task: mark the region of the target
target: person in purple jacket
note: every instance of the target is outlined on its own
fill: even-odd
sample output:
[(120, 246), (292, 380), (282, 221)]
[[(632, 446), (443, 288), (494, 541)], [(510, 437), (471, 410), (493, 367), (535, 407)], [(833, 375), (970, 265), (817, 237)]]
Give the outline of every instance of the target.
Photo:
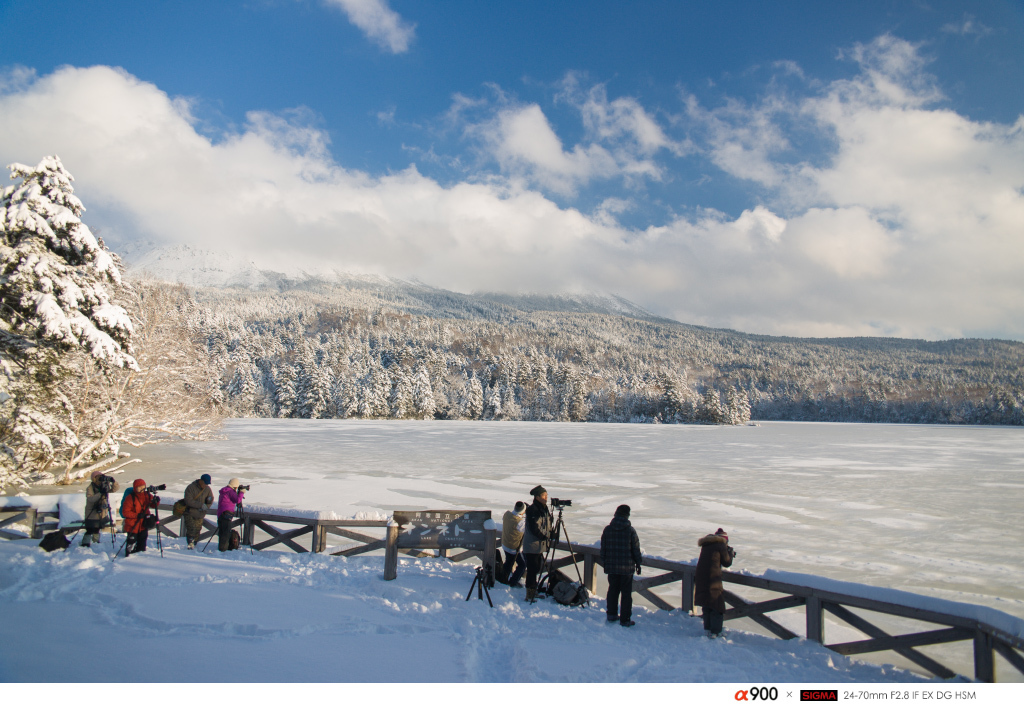
[(218, 516), (218, 535), (219, 541), (218, 548), (221, 552), (230, 550), (231, 532), (231, 523), (244, 497), (244, 492), (247, 487), (240, 488), (240, 480), (232, 477), (227, 486), (219, 489)]

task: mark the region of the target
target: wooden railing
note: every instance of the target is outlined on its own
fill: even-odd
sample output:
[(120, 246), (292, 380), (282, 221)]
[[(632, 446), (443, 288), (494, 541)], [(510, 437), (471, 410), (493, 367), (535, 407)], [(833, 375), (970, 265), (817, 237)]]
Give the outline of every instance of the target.
[[(962, 614), (933, 610), (740, 573), (723, 571), (723, 582), (728, 585), (748, 587), (777, 594), (773, 599), (751, 602), (731, 589), (725, 589), (726, 621), (748, 618), (784, 641), (800, 636), (768, 616), (771, 612), (804, 607), (804, 637), (846, 656), (892, 650), (938, 678), (952, 678), (958, 673), (919, 651), (917, 647), (967, 641), (973, 644), (974, 679), (981, 681), (996, 681), (995, 656), (999, 655), (1024, 675), (1024, 639), (1011, 629), (1018, 619), (1004, 613), (988, 609), (989, 616), (1006, 619), (1003, 627)], [(242, 543), (258, 551), (280, 545), (299, 553), (325, 553), (329, 534), (359, 543), (331, 554), (349, 557), (387, 548), (388, 538), (351, 529), (388, 528), (388, 520), (336, 520), (246, 510), (232, 521), (231, 527), (241, 527)], [(642, 566), (663, 572), (653, 576), (635, 576), (632, 590), (661, 610), (693, 612), (695, 564), (644, 556)], [(596, 590), (596, 568), (601, 565), (599, 546), (573, 544), (574, 556), (566, 542), (560, 540), (555, 549), (569, 555), (554, 558), (549, 569), (564, 568), (582, 560), (583, 582), (593, 594)], [(0, 538), (21, 538), (3, 528), (18, 521), (28, 522), (36, 539), (46, 528), (57, 525), (44, 519), (58, 514), (37, 512), (27, 505), (0, 509), (8, 517), (0, 520)], [(927, 631), (891, 634), (854, 610), (903, 618), (938, 626)], [(865, 640), (826, 644), (826, 613), (868, 636)], [(184, 518), (169, 513), (161, 517), (157, 531), (174, 539), (184, 536)], [(655, 594), (652, 589), (680, 582), (678, 606)], [(454, 562), (483, 557), (479, 551), (466, 551), (453, 554), (439, 553)], [(200, 542), (217, 535), (217, 525), (205, 517)], [(434, 552), (402, 548), (398, 552), (414, 557), (438, 557)], [(257, 528), (270, 538), (255, 542)], [(159, 509), (171, 513), (171, 504), (160, 504)], [(308, 534), (307, 547), (296, 540)], [(176, 522), (181, 525), (177, 531), (171, 528)]]
[[(723, 583), (760, 589), (782, 595), (766, 601), (750, 602), (728, 588), (723, 597), (730, 607), (725, 614), (726, 621), (748, 618), (781, 639), (788, 640), (799, 636), (768, 616), (771, 612), (803, 606), (805, 614), (805, 637), (843, 655), (851, 655), (892, 650), (938, 678), (953, 678), (956, 672), (918, 651), (916, 647), (971, 640), (973, 644), (974, 677), (977, 681), (995, 682), (995, 653), (1024, 675), (1024, 639), (1009, 630), (965, 615), (933, 611), (917, 607), (733, 572), (723, 571)], [(633, 590), (660, 609), (671, 611), (678, 607), (651, 591), (656, 587), (681, 583), (679, 608), (688, 613), (693, 612), (693, 593), (696, 565), (644, 556), (642, 566), (665, 572), (654, 576), (634, 577)], [(892, 635), (857, 613), (854, 609), (915, 620), (941, 627), (933, 630)], [(596, 590), (596, 567), (601, 565), (600, 547), (573, 544), (576, 560), (582, 562), (584, 583), (592, 593)], [(825, 640), (825, 612), (870, 637), (866, 640), (829, 644)], [(567, 555), (551, 563), (555, 569), (573, 565), (573, 555)], [(569, 553), (569, 547), (564, 541), (558, 543), (557, 549)], [(1005, 613), (996, 613), (1005, 616), (1008, 627), (1017, 619)]]

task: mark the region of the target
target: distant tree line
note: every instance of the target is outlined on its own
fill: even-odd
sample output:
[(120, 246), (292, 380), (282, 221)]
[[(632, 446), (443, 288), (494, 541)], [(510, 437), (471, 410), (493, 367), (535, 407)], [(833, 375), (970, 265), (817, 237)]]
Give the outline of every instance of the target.
[(465, 308), (432, 316), (422, 302), (387, 287), (341, 285), (311, 281), (280, 292), (219, 289), (196, 289), (182, 314), (185, 328), (204, 344), (220, 377), (226, 401), (236, 416), (322, 418), (392, 418), (741, 424), (751, 419), (1024, 425), (1024, 344), (991, 340), (924, 341), (869, 338), (822, 340), (765, 337), (616, 315), (481, 308), (478, 314)]

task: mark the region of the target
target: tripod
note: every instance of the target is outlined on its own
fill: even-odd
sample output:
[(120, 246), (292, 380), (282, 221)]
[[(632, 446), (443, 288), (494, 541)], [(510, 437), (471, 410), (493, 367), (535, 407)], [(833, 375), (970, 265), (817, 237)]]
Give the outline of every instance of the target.
[(545, 581), (550, 579), (551, 569), (554, 559), (554, 555), (560, 534), (564, 534), (566, 542), (569, 548), (570, 555), (581, 587), (585, 584), (580, 572), (573, 547), (563, 520), (563, 507), (557, 507), (558, 514), (556, 522), (554, 526), (554, 538), (548, 550), (547, 556), (541, 570), (548, 567), (548, 571), (540, 576), (538, 580), (537, 587), (542, 588)]
[(154, 507), (154, 511), (156, 520), (156, 524), (154, 528), (157, 537), (158, 547), (160, 551), (161, 558), (164, 557), (162, 545), (161, 530), (160, 524), (159, 509), (158, 505)]
[(481, 566), (476, 568), (476, 574), (465, 601), (469, 601), (473, 593), (474, 587), (477, 591), (478, 599), (483, 601), (485, 592), (489, 606), (493, 608), (493, 604), (487, 586), (484, 568)]

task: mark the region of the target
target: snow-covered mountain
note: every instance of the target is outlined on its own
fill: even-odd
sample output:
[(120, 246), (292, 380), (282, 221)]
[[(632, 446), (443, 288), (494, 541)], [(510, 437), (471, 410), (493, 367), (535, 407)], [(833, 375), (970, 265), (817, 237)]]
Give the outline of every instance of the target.
[(255, 262), (227, 252), (207, 250), (188, 245), (160, 246), (153, 243), (137, 243), (118, 250), (126, 265), (129, 276), (150, 278), (197, 287), (296, 290), (313, 289), (325, 285), (341, 285), (351, 290), (386, 294), (392, 300), (412, 312), (433, 316), (506, 318), (510, 311), (534, 312), (541, 311), (622, 315), (648, 321), (668, 321), (617, 295), (597, 292), (548, 294), (538, 293), (513, 294), (492, 292), (465, 294), (433, 287), (424, 283), (379, 275), (331, 272), (319, 273), (277, 271), (260, 268)]
[(187, 245), (178, 245), (158, 247), (148, 243), (126, 246), (119, 253), (125, 263), (129, 275), (136, 277), (147, 276), (154, 279), (200, 287), (231, 287), (256, 288), (274, 287), (280, 275), (262, 270), (252, 261), (226, 252), (206, 250)]

